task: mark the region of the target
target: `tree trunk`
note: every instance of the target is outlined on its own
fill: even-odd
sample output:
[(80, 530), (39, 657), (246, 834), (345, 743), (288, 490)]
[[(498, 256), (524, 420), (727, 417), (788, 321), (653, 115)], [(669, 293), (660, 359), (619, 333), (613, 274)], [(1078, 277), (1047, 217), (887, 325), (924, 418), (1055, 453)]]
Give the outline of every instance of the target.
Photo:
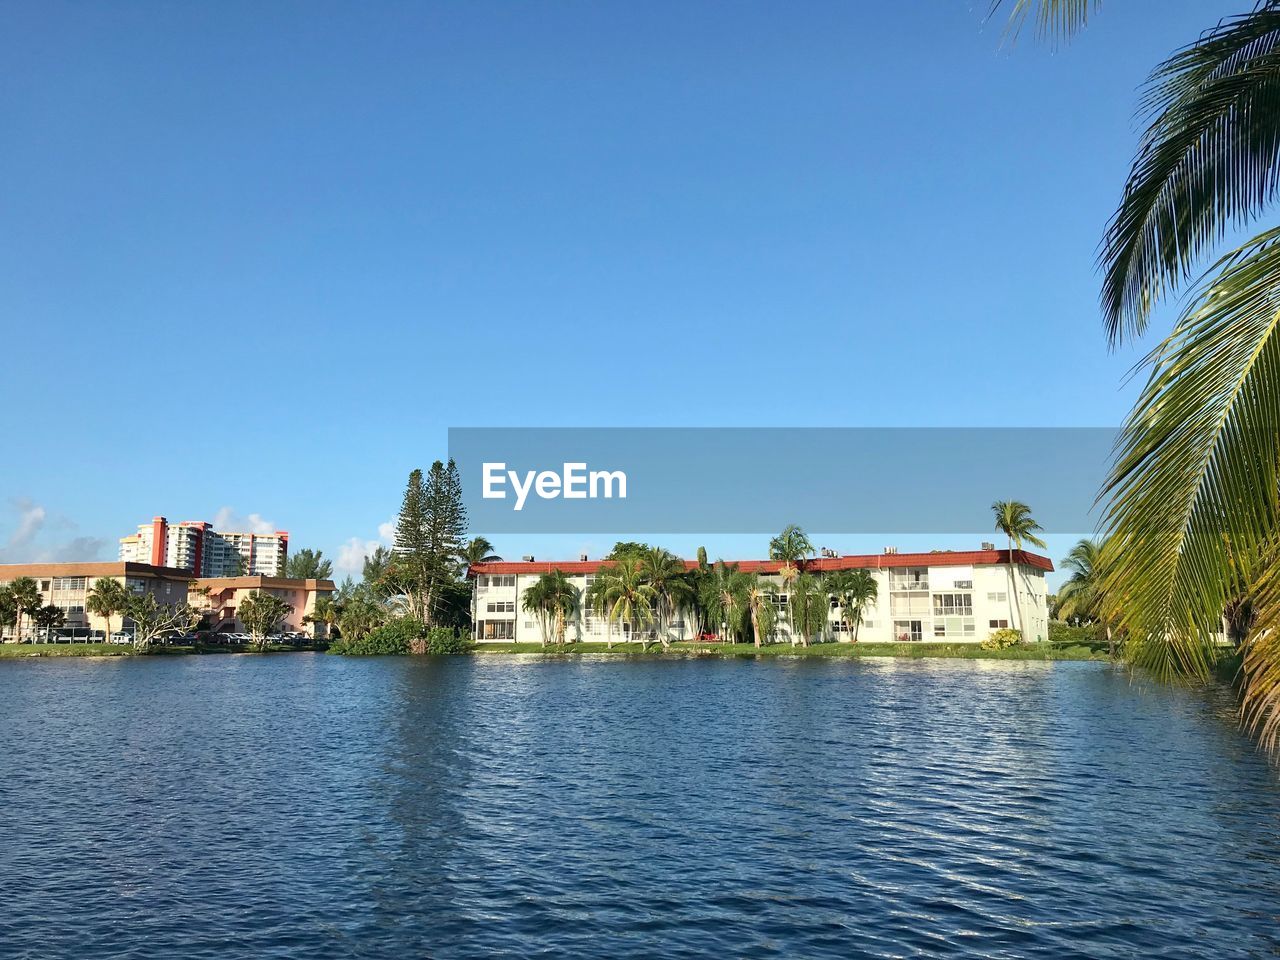
[(1023, 642), (1027, 639), (1022, 628), (1022, 621), (1021, 606), (1017, 591), (1012, 538), (1008, 539), (1009, 579), (1010, 593), (1009, 597), (1010, 617), (1010, 627), (1020, 631)]
[(762, 645), (758, 622), (757, 608), (753, 605), (751, 609), (751, 619), (753, 632), (754, 644), (756, 648), (761, 648)]

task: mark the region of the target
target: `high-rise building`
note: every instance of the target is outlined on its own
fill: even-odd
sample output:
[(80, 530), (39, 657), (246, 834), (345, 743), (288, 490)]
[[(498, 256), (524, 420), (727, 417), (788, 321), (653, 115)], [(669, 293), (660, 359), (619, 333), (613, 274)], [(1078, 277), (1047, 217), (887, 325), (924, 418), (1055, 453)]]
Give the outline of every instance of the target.
[(284, 531), (266, 533), (215, 531), (210, 523), (201, 521), (185, 521), (172, 525), (163, 517), (154, 517), (150, 523), (139, 526), (136, 533), (120, 539), (119, 560), (126, 562), (141, 563), (191, 571), (201, 577), (222, 577), (243, 575), (277, 577), (284, 575), (288, 548), (288, 533)]

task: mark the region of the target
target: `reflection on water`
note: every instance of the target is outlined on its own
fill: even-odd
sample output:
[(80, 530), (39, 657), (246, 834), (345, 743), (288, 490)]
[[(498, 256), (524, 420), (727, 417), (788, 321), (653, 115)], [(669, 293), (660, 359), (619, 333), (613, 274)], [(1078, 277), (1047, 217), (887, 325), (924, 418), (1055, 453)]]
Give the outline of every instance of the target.
[(0, 663), (0, 721), (9, 735), (1, 757), (0, 954), (23, 956), (636, 956), (1270, 956), (1280, 949), (1280, 792), (1275, 775), (1236, 729), (1224, 698), (1140, 683), (1105, 665), (958, 661), (767, 661), (481, 658), (352, 660), (303, 655)]

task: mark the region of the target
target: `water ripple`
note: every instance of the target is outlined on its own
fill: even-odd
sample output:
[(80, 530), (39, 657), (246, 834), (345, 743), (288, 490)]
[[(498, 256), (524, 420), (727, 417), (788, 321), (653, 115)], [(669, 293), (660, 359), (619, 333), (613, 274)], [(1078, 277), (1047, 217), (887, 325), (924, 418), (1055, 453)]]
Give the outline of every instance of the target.
[(20, 957), (676, 957), (1264, 957), (1280, 953), (1280, 793), (1275, 776), (1211, 696), (1141, 684), (1102, 664), (917, 661), (853, 662), (485, 658), (351, 660), (305, 655), (0, 663), (0, 720), (8, 736), (1, 757), (0, 955)]

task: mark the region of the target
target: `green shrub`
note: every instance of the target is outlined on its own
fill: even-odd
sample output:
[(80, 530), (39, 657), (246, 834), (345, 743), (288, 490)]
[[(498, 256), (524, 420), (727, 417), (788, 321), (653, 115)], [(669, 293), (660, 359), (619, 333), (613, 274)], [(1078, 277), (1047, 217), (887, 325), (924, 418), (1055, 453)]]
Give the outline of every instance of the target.
[(1048, 639), (1051, 644), (1060, 645), (1086, 645), (1105, 642), (1105, 629), (1099, 624), (1089, 624), (1077, 626), (1061, 621), (1054, 620), (1049, 622)]
[(982, 641), (981, 646), (985, 649), (1003, 649), (1017, 645), (1022, 642), (1022, 634), (1020, 630), (1012, 628), (1005, 628), (992, 631), (986, 640)]
[(422, 623), (412, 617), (403, 617), (391, 621), (374, 629), (359, 639), (341, 638), (329, 646), (329, 652), (344, 655), (401, 655), (408, 654), (414, 641), (422, 636)]
[(445, 627), (438, 627), (428, 630), (426, 637), (426, 649), (429, 654), (459, 654), (465, 652), (469, 644), (469, 637), (457, 629)]

